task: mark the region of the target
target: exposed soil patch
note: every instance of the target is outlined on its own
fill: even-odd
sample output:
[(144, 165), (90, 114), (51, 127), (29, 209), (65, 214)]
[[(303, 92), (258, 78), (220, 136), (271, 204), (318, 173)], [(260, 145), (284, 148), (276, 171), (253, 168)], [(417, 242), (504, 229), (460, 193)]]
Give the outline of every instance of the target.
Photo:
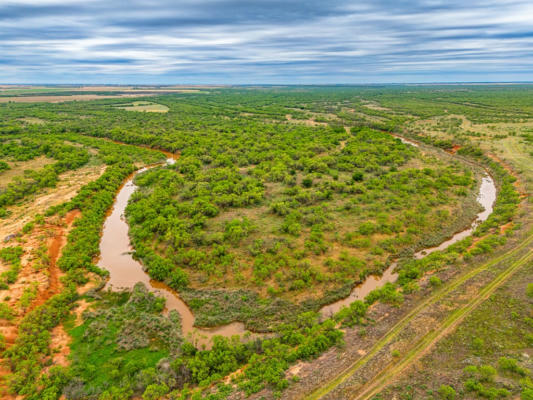
[(51, 332), (51, 342), (50, 346), (52, 350), (53, 356), (53, 365), (68, 366), (68, 356), (70, 353), (70, 349), (69, 344), (71, 340), (70, 336), (66, 332), (62, 324), (60, 324), (54, 328)]
[[(52, 217), (47, 220), (44, 225), (36, 226), (32, 232), (23, 236), (20, 244), (24, 251), (21, 270), (15, 283), (11, 285), (7, 291), (9, 300), (5, 301), (16, 314), (14, 319), (10, 321), (5, 320), (1, 321), (0, 331), (6, 338), (7, 347), (13, 344), (17, 336), (18, 325), (22, 319), (28, 312), (42, 304), (52, 296), (61, 291), (61, 285), (60, 278), (62, 274), (57, 265), (57, 261), (60, 257), (63, 247), (66, 243), (66, 238), (75, 221), (82, 213), (78, 210), (72, 210), (62, 218)], [(52, 348), (57, 349), (57, 364), (64, 365), (68, 351), (68, 336), (61, 326), (52, 331)], [(36, 259), (32, 255), (36, 249), (40, 248), (44, 243), (47, 247), (47, 257), (48, 263), (45, 268), (36, 268)], [(35, 289), (35, 297), (28, 306), (23, 306), (21, 302), (24, 292), (30, 289)], [(0, 381), (0, 391), (3, 399), (17, 398), (6, 394), (5, 381)], [(10, 371), (3, 367), (0, 371), (0, 377), (7, 375)], [(0, 359), (0, 364), (4, 361)]]
[(123, 109), (128, 111), (147, 112), (165, 113), (169, 111), (168, 107), (164, 105), (145, 101), (138, 101), (122, 105), (114, 105), (115, 108)]
[(26, 117), (24, 118), (20, 118), (19, 120), (28, 124), (36, 124), (41, 125), (46, 123), (47, 121), (44, 120), (39, 118), (33, 117)]
[(372, 101), (362, 101), (362, 105), (367, 108), (378, 111), (391, 111), (390, 109), (382, 106), (376, 102)]
[(449, 153), (454, 154), (461, 148), (461, 146), (456, 144), (457, 145), (453, 145), (453, 146), (449, 151)]
[(37, 170), (41, 169), (47, 165), (53, 164), (55, 160), (42, 156), (26, 161), (16, 161), (14, 162), (8, 161), (8, 164), (11, 168), (0, 173), (0, 187), (4, 187), (8, 185), (15, 177), (20, 177), (24, 176), (24, 170)]
[(286, 114), (285, 116), (288, 122), (293, 123), (302, 124), (308, 126), (328, 126), (328, 123), (324, 122), (318, 122), (311, 118), (303, 120), (301, 119), (293, 119), (291, 115), (292, 114)]
[(0, 241), (8, 236), (19, 232), (24, 225), (32, 220), (36, 214), (42, 214), (50, 207), (68, 201), (73, 198), (82, 186), (89, 182), (96, 180), (105, 171), (105, 166), (99, 165), (86, 166), (74, 171), (69, 171), (60, 175), (60, 180), (55, 188), (48, 188), (44, 190), (37, 196), (24, 203), (7, 208), (12, 213), (9, 218), (0, 221)]

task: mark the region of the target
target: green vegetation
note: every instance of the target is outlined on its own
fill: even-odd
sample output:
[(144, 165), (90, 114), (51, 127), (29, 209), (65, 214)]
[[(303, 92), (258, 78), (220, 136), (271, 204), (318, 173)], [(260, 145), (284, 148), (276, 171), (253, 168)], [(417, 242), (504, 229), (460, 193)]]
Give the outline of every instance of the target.
[(160, 315), (164, 303), (146, 290), (143, 286), (136, 286), (132, 292), (106, 292), (98, 310), (86, 314), (85, 323), (70, 330), (73, 341), (71, 346), (74, 356), (72, 362), (72, 373), (76, 378), (63, 390), (69, 398), (75, 397), (82, 398), (97, 394), (101, 397), (112, 394), (117, 397), (118, 393), (115, 389), (104, 390), (109, 387), (114, 388), (121, 387), (120, 392), (125, 396), (130, 395), (134, 392), (142, 392), (155, 377), (157, 362), (169, 355), (170, 351), (177, 352), (182, 343), (179, 316), (173, 315), (168, 319)]
[(241, 367), (247, 365), (245, 374), (235, 380), (239, 388), (250, 394), (258, 391), (267, 385), (279, 391), (289, 385), (283, 374), (289, 364), (301, 359), (309, 359), (317, 356), (331, 346), (340, 343), (343, 334), (335, 329), (332, 320), (319, 324), (315, 313), (302, 314), (293, 324), (279, 326), (275, 338), (266, 340), (241, 343), (237, 336), (231, 339), (216, 337), (211, 350), (198, 350), (183, 340), (180, 334), (179, 316), (172, 311), (168, 318), (159, 315), (164, 303), (146, 290), (142, 285), (137, 285), (132, 292), (105, 292), (102, 299), (95, 302), (95, 310), (84, 314), (85, 323), (70, 330), (73, 340), (71, 347), (73, 354), (71, 374), (76, 377), (63, 389), (68, 398), (83, 398), (90, 395), (98, 397), (142, 395), (148, 398), (161, 391), (178, 393), (188, 386), (193, 385), (205, 388)]
[(41, 170), (26, 170), (23, 177), (15, 177), (0, 194), (0, 215), (4, 217), (7, 213), (5, 207), (14, 204), (18, 201), (44, 187), (52, 187), (56, 185), (59, 174), (68, 170), (75, 169), (80, 167), (88, 162), (90, 157), (86, 149), (66, 144), (62, 141), (50, 139), (48, 136), (46, 139), (25, 137), (19, 138), (6, 136), (1, 138), (0, 145), (0, 157), (7, 157), (13, 160), (20, 161), (26, 161), (42, 155), (55, 159), (56, 163), (46, 166)]
[[(50, 330), (69, 314), (70, 309), (77, 298), (75, 286), (86, 282), (85, 271), (104, 273), (91, 263), (98, 252), (99, 231), (107, 210), (112, 204), (114, 194), (126, 176), (136, 168), (132, 161), (153, 162), (162, 158), (162, 154), (145, 149), (131, 147), (127, 153), (122, 152), (123, 146), (109, 142), (86, 138), (75, 135), (69, 135), (64, 138), (99, 150), (98, 156), (109, 165), (106, 172), (94, 182), (87, 185), (68, 203), (49, 209), (48, 215), (77, 208), (82, 211), (82, 218), (77, 221), (76, 226), (68, 236), (68, 244), (64, 247), (58, 264), (67, 273), (63, 279), (64, 291), (52, 297), (42, 305), (35, 308), (26, 314), (20, 324), (16, 341), (4, 354), (13, 373), (9, 379), (9, 387), (13, 392), (22, 394), (31, 399), (57, 398), (70, 378), (62, 368), (51, 369), (48, 374), (41, 376), (41, 371), (48, 361), (51, 354), (50, 345)], [(24, 298), (31, 298), (30, 291)]]
[[(136, 256), (140, 258), (153, 279), (163, 280), (177, 291), (190, 284), (197, 289), (221, 285), (261, 292), (266, 288), (271, 295), (286, 299), (303, 298), (316, 301), (315, 308), (322, 303), (319, 295), (362, 280), (369, 274), (381, 271), (389, 259), (409, 248), (421, 246), (434, 224), (447, 225), (451, 215), (444, 207), (461, 202), (456, 194), (459, 187), (472, 193), (474, 186), (472, 172), (466, 167), (446, 165), (431, 168), (429, 163), (440, 164), (437, 160), (420, 160), (423, 170), (405, 166), (413, 158), (421, 158), (415, 149), (386, 134), (366, 129), (355, 130), (347, 140), (345, 129), (278, 128), (279, 133), (273, 133), (268, 125), (266, 131), (241, 131), (239, 144), (223, 132), (214, 132), (210, 137), (197, 139), (202, 144), (185, 148), (179, 160), (172, 166), (149, 170), (135, 179), (141, 190), (133, 195), (127, 210)], [(186, 299), (195, 305), (194, 293), (203, 304), (209, 295), (209, 290), (187, 291)], [(242, 311), (236, 318), (264, 330), (256, 317), (247, 322), (248, 314)], [(353, 169), (363, 170), (366, 177), (353, 179)], [(343, 149), (337, 147), (341, 139), (346, 139)]]
[(456, 391), (451, 386), (447, 385), (441, 385), (441, 386), (438, 391), (438, 392), (442, 399), (449, 400), (454, 400), (456, 395)]
[[(500, 226), (516, 221), (519, 198), (514, 179), (478, 145), (477, 136), (461, 134), (462, 118), (440, 118), (435, 124), (445, 135), (438, 136), (415, 130), (416, 123), (448, 111), (464, 115), (472, 121), (521, 121), (533, 116), (526, 104), (530, 88), (480, 88), (462, 92), (438, 88), (438, 102), (434, 90), (409, 87), (409, 97), (401, 88), (299, 88), (253, 90), (236, 88), (153, 97), (126, 105), (118, 99), (52, 104), (0, 104), (0, 158), (10, 161), (49, 157), (54, 163), (11, 182), (0, 194), (4, 217), (8, 207), (44, 187), (54, 186), (60, 173), (93, 162), (107, 165), (100, 178), (84, 186), (70, 202), (48, 209), (46, 216), (81, 210), (57, 264), (64, 273), (63, 291), (23, 316), (16, 342), (3, 353), (13, 373), (8, 379), (10, 390), (31, 399), (126, 399), (225, 399), (234, 391), (275, 398), (300, 379), (286, 372), (296, 361), (313, 360), (334, 346), (342, 346), (344, 333), (362, 332), (375, 322), (367, 313), (375, 302), (398, 307), (423, 285), (419, 281), (428, 273), (433, 292), (446, 291), (448, 271), (465, 269), (504, 246), (514, 231), (502, 232)], [(88, 272), (104, 277), (108, 273), (95, 266), (102, 223), (123, 180), (141, 166), (163, 160), (158, 149), (181, 154), (175, 165), (157, 166), (135, 177), (139, 190), (133, 194), (126, 210), (135, 257), (141, 260), (150, 276), (176, 290), (194, 313), (196, 326), (213, 326), (239, 321), (255, 331), (270, 332), (264, 339), (215, 338), (210, 349), (197, 349), (183, 338), (179, 316), (174, 312), (165, 313), (163, 300), (149, 293), (141, 284), (129, 292), (90, 291), (83, 298), (92, 304), (77, 327), (70, 310), (79, 298), (75, 288), (88, 282)], [(444, 399), (457, 399), (465, 394), (495, 399), (510, 393), (531, 396), (528, 382), (510, 389), (499, 384), (499, 378), (529, 380), (529, 371), (511, 354), (498, 354), (498, 358), (475, 363), (454, 382), (438, 382), (433, 393)], [(421, 259), (412, 259), (413, 252), (437, 244), (467, 225), (479, 210), (475, 199), (481, 175), (480, 164), (488, 168), (498, 186), (498, 198), (490, 218), (478, 226), (471, 237)], [(319, 307), (347, 296), (354, 285), (382, 272), (396, 259), (398, 263), (398, 280), (371, 291), (364, 300), (353, 302), (328, 319), (318, 316)], [(62, 322), (72, 338), (69, 367), (53, 367), (50, 330)], [(16, 280), (21, 261), (15, 246), (3, 248), (0, 257), (11, 268), (1, 276), (5, 287)], [(38, 247), (32, 253), (37, 271), (48, 267), (46, 248)], [(29, 285), (16, 307), (27, 311), (36, 292)], [(389, 133), (406, 133), (422, 143), (417, 149)], [(483, 335), (469, 342), (482, 353), (490, 338)], [(12, 319), (14, 314), (5, 302), (0, 305), (1, 318)], [(44, 219), (38, 217), (21, 229), (30, 234)], [(124, 110), (152, 111), (154, 105), (169, 112), (128, 113)], [(386, 353), (399, 360), (406, 353), (395, 349)], [(43, 124), (25, 124), (20, 118), (38, 118)], [(453, 159), (439, 149), (458, 152)], [(524, 333), (522, 341), (532, 340)]]
[(14, 316), (14, 312), (13, 311), (9, 306), (8, 304), (4, 303), (0, 303), (0, 319), (12, 320)]
[(5, 271), (0, 274), (0, 290), (4, 290), (9, 288), (9, 285), (15, 283), (17, 279), (21, 266), (21, 258), (23, 254), (23, 249), (19, 246), (14, 247), (7, 247), (0, 249), (0, 260), (5, 263), (9, 265), (9, 269)]
[(131, 103), (125, 104), (114, 104), (113, 106), (117, 108), (123, 109), (128, 111), (149, 112), (158, 112), (163, 113), (168, 112), (169, 108), (167, 106), (146, 101), (136, 101)]

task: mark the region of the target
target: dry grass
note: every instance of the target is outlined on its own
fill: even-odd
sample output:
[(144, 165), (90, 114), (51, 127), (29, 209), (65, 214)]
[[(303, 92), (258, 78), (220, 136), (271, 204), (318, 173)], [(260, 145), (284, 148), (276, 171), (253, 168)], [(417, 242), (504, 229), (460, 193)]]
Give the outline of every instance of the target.
[(382, 106), (376, 102), (374, 101), (362, 101), (362, 105), (367, 108), (378, 111), (391, 111), (390, 109)]
[[(21, 245), (24, 251), (21, 261), (22, 266), (15, 283), (10, 285), (9, 290), (0, 291), (2, 299), (14, 312), (14, 318), (8, 321), (4, 319), (0, 325), (0, 332), (5, 338), (7, 347), (11, 346), (16, 340), (18, 333), (18, 326), (26, 314), (43, 303), (52, 296), (60, 292), (61, 286), (60, 279), (62, 274), (55, 262), (60, 258), (63, 247), (66, 243), (66, 238), (73, 225), (74, 220), (81, 215), (79, 210), (72, 210), (63, 217), (54, 216), (46, 219), (45, 224), (36, 226), (32, 232), (23, 236), (16, 244), (12, 241), (4, 245)], [(52, 347), (58, 351), (54, 358), (54, 362), (59, 365), (66, 365), (68, 352), (67, 344), (69, 339), (65, 332), (54, 328), (52, 342)], [(37, 258), (33, 256), (35, 250), (42, 246), (47, 246), (48, 264), (40, 268), (35, 268), (39, 262)], [(35, 288), (35, 297), (27, 307), (21, 307), (20, 302), (24, 293), (29, 288)], [(7, 381), (0, 379), (0, 395), (2, 399), (9, 399), (20, 398), (7, 394)], [(0, 378), (10, 373), (9, 369), (1, 367), (0, 372)], [(0, 358), (0, 364), (4, 365), (4, 360)]]
[(105, 167), (101, 165), (88, 165), (73, 171), (69, 171), (60, 175), (60, 180), (55, 188), (47, 188), (29, 201), (22, 204), (7, 208), (12, 214), (8, 219), (0, 220), (0, 240), (11, 234), (19, 232), (22, 227), (33, 219), (36, 214), (42, 213), (50, 207), (67, 201), (74, 197), (80, 188), (84, 185), (98, 178), (104, 172)]
[(293, 119), (290, 113), (285, 116), (287, 120), (287, 121), (291, 123), (302, 124), (308, 126), (328, 126), (328, 123), (324, 122), (318, 122), (311, 118), (303, 120), (301, 119)]
[(6, 187), (15, 177), (19, 177), (23, 176), (25, 170), (37, 170), (41, 169), (45, 166), (51, 164), (52, 164), (56, 161), (51, 158), (48, 158), (44, 156), (40, 156), (31, 160), (25, 161), (7, 162), (11, 168), (0, 173), (0, 188)]
[(26, 118), (21, 118), (17, 120), (27, 123), (25, 124), (36, 124), (41, 125), (46, 123), (46, 121), (42, 119), (34, 117), (24, 117)]
[(17, 102), (29, 103), (36, 102), (41, 102), (56, 103), (72, 101), (83, 101), (104, 99), (113, 98), (130, 98), (151, 96), (157, 93), (132, 93), (130, 94), (104, 95), (91, 94), (69, 95), (56, 95), (58, 96), (50, 95), (22, 96), (18, 97), (0, 97), (0, 103)]
[(127, 104), (122, 105), (115, 107), (118, 108), (123, 109), (128, 111), (147, 112), (165, 113), (169, 111), (169, 109), (167, 106), (155, 103), (144, 101), (137, 101)]

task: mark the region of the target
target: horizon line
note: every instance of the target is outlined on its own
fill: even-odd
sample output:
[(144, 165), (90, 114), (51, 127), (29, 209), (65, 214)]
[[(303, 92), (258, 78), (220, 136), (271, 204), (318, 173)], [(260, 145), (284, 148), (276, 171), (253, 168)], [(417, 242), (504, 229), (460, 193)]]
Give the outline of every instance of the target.
[(391, 85), (420, 86), (443, 85), (510, 85), (533, 84), (533, 80), (529, 81), (456, 81), (448, 82), (444, 81), (426, 82), (387, 82), (381, 83), (377, 82), (361, 83), (304, 83), (300, 84), (280, 83), (210, 83), (196, 83), (192, 84), (182, 83), (167, 83), (163, 84), (153, 83), (85, 83), (81, 82), (65, 83), (44, 83), (40, 82), (28, 83), (4, 83), (0, 82), (0, 86), (63, 86), (67, 87), (74, 86), (84, 86), (88, 87), (95, 86), (125, 87), (136, 86), (171, 87), (232, 87), (255, 86), (283, 86), (290, 87), (315, 86), (319, 87), (336, 86), (378, 86)]

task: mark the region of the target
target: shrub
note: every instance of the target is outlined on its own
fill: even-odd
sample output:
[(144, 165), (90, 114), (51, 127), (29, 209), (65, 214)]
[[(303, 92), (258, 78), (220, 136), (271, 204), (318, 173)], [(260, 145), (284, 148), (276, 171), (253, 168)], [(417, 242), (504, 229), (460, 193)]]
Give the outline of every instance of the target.
[(376, 225), (373, 223), (368, 221), (363, 223), (359, 226), (358, 231), (361, 235), (368, 235), (373, 234), (376, 230)]
[(14, 315), (14, 313), (7, 303), (0, 303), (0, 319), (4, 319), (9, 320), (13, 319)]
[(152, 384), (148, 385), (142, 396), (142, 400), (156, 400), (160, 399), (164, 396), (169, 392), (169, 388), (163, 383), (164, 384)]
[(533, 283), (529, 283), (527, 286), (526, 293), (528, 297), (533, 298)]
[(344, 307), (332, 317), (334, 320), (342, 322), (343, 325), (351, 327), (358, 324), (361, 324), (369, 306), (362, 301), (358, 300), (352, 302), (348, 307)]
[(483, 381), (487, 382), (491, 382), (493, 381), (496, 374), (496, 371), (492, 366), (488, 365), (481, 365), (478, 370), (480, 375), (480, 380)]
[(399, 292), (397, 290), (394, 284), (390, 283), (386, 283), (384, 286), (378, 289), (375, 289), (368, 294), (365, 299), (366, 303), (371, 305), (377, 301), (380, 301), (394, 305), (400, 305), (403, 301), (403, 295)]
[(23, 226), (22, 231), (24, 234), (28, 234), (29, 233), (33, 230), (34, 226), (34, 224), (33, 222), (29, 222)]
[(357, 171), (353, 173), (352, 177), (353, 181), (358, 182), (359, 182), (363, 181), (363, 177), (364, 177), (363, 173), (361, 171)]
[(224, 230), (224, 239), (229, 242), (235, 245), (239, 243), (242, 239), (249, 235), (255, 228), (252, 222), (248, 218), (244, 217), (241, 219), (234, 219), (226, 223)]
[(499, 369), (506, 372), (515, 373), (521, 376), (527, 376), (528, 373), (527, 370), (519, 366), (517, 360), (513, 359), (514, 358), (501, 357), (498, 361), (498, 365)]
[(472, 341), (472, 348), (475, 352), (475, 354), (479, 354), (484, 348), (485, 343), (482, 339), (478, 337), (474, 337)]
[(442, 399), (449, 400), (454, 400), (456, 395), (456, 391), (451, 386), (447, 385), (441, 385), (439, 389), (438, 388), (438, 392)]
[(440, 278), (436, 276), (431, 276), (429, 280), (429, 283), (434, 287), (438, 287), (442, 285), (442, 282)]

